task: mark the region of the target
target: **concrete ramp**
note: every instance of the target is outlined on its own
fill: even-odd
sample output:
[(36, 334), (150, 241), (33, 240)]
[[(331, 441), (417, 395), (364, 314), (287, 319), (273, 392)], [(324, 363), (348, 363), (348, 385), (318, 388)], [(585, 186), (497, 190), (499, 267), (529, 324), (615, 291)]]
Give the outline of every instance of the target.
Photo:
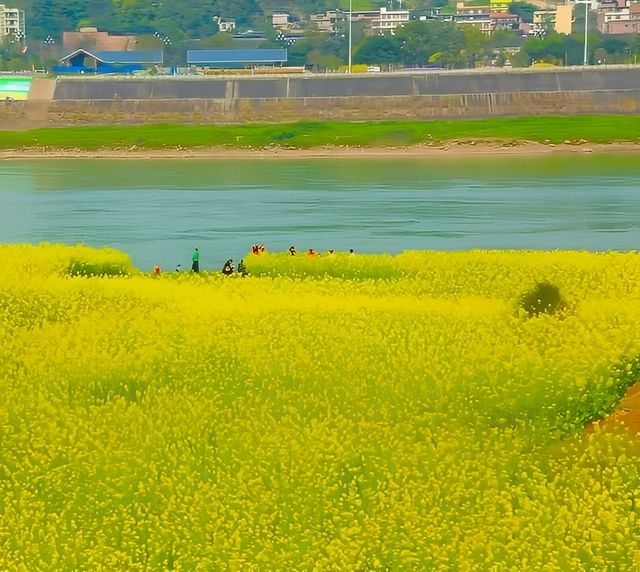
[(49, 112), (55, 89), (56, 81), (52, 79), (40, 78), (35, 78), (32, 83), (28, 99), (26, 103), (26, 115), (24, 125), (24, 129), (30, 129), (47, 126), (48, 122)]
[(53, 98), (56, 85), (56, 81), (52, 79), (38, 78), (34, 78), (31, 84), (31, 89), (28, 96), (28, 101), (51, 101)]

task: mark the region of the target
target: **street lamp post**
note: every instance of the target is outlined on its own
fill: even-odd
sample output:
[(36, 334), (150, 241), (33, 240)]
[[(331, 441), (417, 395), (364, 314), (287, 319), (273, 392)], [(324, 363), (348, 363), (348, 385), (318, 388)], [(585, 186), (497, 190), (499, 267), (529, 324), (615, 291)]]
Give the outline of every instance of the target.
[(348, 52), (348, 73), (351, 74), (352, 72), (352, 0), (349, 0), (349, 20), (348, 33), (349, 37)]
[(169, 36), (156, 31), (153, 36), (157, 38), (161, 41), (162, 41), (165, 46), (169, 46), (173, 43), (172, 42)]
[(55, 39), (49, 34), (41, 43), (40, 55), (40, 59), (44, 61), (50, 59), (52, 55), (52, 49), (55, 44)]
[(584, 35), (585, 33), (584, 44), (584, 53), (583, 64), (585, 67), (588, 63), (588, 21), (589, 3), (585, 1), (585, 28)]
[(585, 16), (584, 39), (584, 49), (583, 64), (584, 66), (588, 65), (588, 15), (590, 3), (590, 0), (581, 0), (583, 1), (576, 0), (575, 4), (585, 4)]

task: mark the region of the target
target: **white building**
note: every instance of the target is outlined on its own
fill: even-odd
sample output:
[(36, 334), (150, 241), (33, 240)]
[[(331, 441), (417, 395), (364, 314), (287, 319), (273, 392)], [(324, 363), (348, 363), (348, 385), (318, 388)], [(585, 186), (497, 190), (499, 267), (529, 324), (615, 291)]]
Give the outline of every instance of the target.
[(17, 38), (24, 39), (25, 37), (25, 12), (16, 8), (7, 8), (4, 4), (0, 4), (0, 38), (12, 35)]
[(277, 29), (282, 31), (286, 31), (291, 29), (295, 27), (298, 20), (296, 17), (286, 12), (280, 11), (276, 11), (272, 13), (272, 26)]
[(529, 34), (531, 35), (542, 36), (548, 32), (555, 30), (556, 20), (556, 10), (555, 9), (550, 9), (538, 10), (533, 13), (533, 19)]
[(409, 22), (410, 16), (409, 10), (390, 10), (384, 7), (381, 7), (378, 14), (372, 19), (372, 30), (376, 33), (383, 34), (387, 32), (394, 33), (395, 29)]
[(223, 33), (235, 31), (236, 27), (235, 19), (219, 17), (220, 16), (214, 16), (213, 21), (217, 24), (219, 32), (223, 32)]
[(469, 26), (477, 29), (486, 34), (490, 34), (494, 29), (494, 25), (495, 23), (491, 16), (491, 13), (487, 11), (482, 11), (479, 9), (476, 11), (471, 11), (459, 12), (453, 15), (453, 20), (457, 26)]

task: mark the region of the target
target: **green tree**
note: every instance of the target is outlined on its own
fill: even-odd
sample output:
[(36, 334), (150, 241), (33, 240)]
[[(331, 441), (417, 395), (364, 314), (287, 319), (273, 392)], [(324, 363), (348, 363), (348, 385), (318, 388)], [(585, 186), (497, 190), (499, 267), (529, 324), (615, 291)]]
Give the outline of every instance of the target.
[(633, 52), (632, 48), (633, 42), (633, 38), (623, 38), (618, 36), (604, 35), (598, 33), (590, 34), (589, 41), (589, 46), (594, 50), (593, 61), (595, 62), (602, 61), (610, 64), (623, 63), (633, 61)]
[(428, 63), (431, 56), (437, 52), (442, 54), (441, 60), (449, 65), (453, 63), (465, 46), (464, 34), (452, 23), (437, 21), (413, 21), (396, 31), (396, 35), (402, 42), (401, 51), (404, 65), (424, 65)]
[(232, 33), (220, 33), (220, 32), (214, 35), (203, 39), (201, 43), (201, 48), (212, 49), (218, 49), (231, 48), (234, 42)]
[(575, 37), (552, 33), (543, 38), (529, 38), (523, 43), (521, 51), (515, 58), (514, 63), (519, 66), (528, 66), (535, 61), (553, 63), (557, 65), (562, 65), (566, 62), (569, 65), (576, 65), (582, 62), (582, 44)]
[[(232, 18), (236, 20), (236, 25), (241, 28), (246, 26), (251, 22), (253, 14), (264, 13), (256, 1), (257, 0), (215, 0), (213, 3), (204, 1), (211, 5), (206, 12), (210, 18), (214, 15), (221, 16), (227, 18)], [(210, 12), (213, 8), (214, 13)]]
[(523, 22), (532, 23), (533, 21), (533, 13), (541, 8), (533, 4), (525, 2), (514, 2), (509, 5), (509, 13), (519, 15)]
[(489, 36), (473, 26), (464, 26), (463, 31), (465, 45), (464, 50), (460, 55), (460, 61), (469, 67), (475, 67), (477, 62), (486, 60), (489, 56), (490, 50), (489, 51), (490, 36)]
[(496, 48), (513, 47), (520, 46), (523, 42), (521, 35), (517, 32), (513, 30), (495, 30), (488, 38), (488, 47), (495, 49)]
[(401, 54), (402, 40), (394, 36), (376, 36), (366, 39), (363, 43), (358, 46), (353, 58), (354, 63), (365, 64), (388, 64), (397, 63), (402, 60), (402, 52)]
[(344, 64), (343, 60), (337, 56), (332, 54), (326, 54), (319, 50), (314, 50), (308, 53), (306, 61), (315, 71), (330, 71), (337, 70), (340, 66)]
[(629, 48), (632, 58), (632, 62), (637, 63), (640, 59), (640, 35), (636, 35), (629, 43)]

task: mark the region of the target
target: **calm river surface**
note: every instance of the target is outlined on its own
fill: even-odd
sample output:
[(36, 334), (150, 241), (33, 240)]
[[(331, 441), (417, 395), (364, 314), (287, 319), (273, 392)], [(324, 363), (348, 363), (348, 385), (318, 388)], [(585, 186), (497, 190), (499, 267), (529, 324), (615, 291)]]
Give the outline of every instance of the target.
[(156, 263), (169, 270), (179, 263), (188, 268), (193, 247), (200, 247), (202, 268), (219, 267), (226, 258), (240, 259), (255, 241), (263, 243), (271, 250), (284, 250), (289, 247), (345, 250), (352, 247), (358, 252), (398, 252), (408, 249), (458, 250), (467, 249), (549, 249), (632, 250), (640, 248), (640, 155), (580, 154), (559, 156), (407, 159), (308, 159), (118, 160), (53, 159), (0, 162), (0, 243), (55, 242), (114, 247), (128, 252), (138, 268), (149, 269)]

